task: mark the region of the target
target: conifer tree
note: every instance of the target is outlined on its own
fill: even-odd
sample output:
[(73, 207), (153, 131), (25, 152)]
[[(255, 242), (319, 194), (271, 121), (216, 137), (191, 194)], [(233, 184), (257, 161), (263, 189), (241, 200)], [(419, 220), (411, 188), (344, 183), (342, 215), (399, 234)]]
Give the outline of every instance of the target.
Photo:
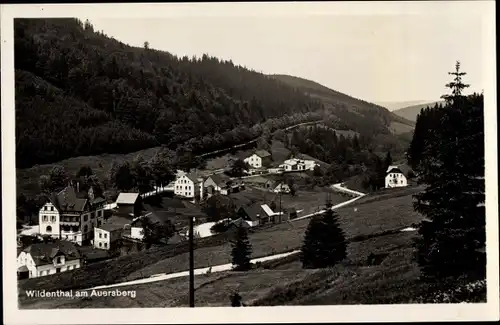
[(485, 240), (484, 175), (483, 96), (479, 95), (464, 96), (461, 91), (469, 85), (463, 84), (461, 77), (466, 74), (460, 71), (460, 64), (457, 63), (455, 72), (449, 73), (455, 76), (453, 81), (446, 86), (451, 89), (451, 95), (444, 95), (446, 104), (433, 113), (433, 124), (429, 131), (433, 141), (427, 141), (422, 161), (418, 169), (420, 178), (427, 186), (424, 191), (416, 195), (415, 209), (424, 215), (428, 221), (423, 222), (419, 230), (421, 237), (416, 240), (417, 258), (423, 279), (434, 280), (442, 280), (449, 277), (465, 276), (475, 278), (485, 276), (485, 259), (480, 250), (484, 248)]
[(235, 235), (235, 239), (232, 243), (232, 263), (235, 271), (246, 271), (251, 269), (251, 265), (250, 258), (252, 249), (249, 241), (247, 232), (244, 227), (237, 227)]
[(320, 216), (316, 216), (311, 219), (305, 234), (304, 242), (302, 247), (301, 258), (304, 268), (323, 268), (332, 267), (344, 259), (347, 255), (347, 244), (343, 230), (340, 227), (337, 214), (331, 208), (331, 204), (327, 203), (327, 211)]

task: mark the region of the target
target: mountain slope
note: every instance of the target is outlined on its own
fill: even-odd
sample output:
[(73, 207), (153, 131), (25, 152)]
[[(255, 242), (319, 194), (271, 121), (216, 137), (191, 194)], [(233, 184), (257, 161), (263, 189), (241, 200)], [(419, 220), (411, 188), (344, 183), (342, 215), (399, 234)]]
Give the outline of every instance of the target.
[[(294, 77), (271, 77), (204, 54), (201, 58), (178, 57), (167, 52), (151, 49), (146, 44), (144, 48), (132, 47), (94, 30), (91, 23), (68, 18), (59, 19), (15, 19), (16, 114), (16, 165), (21, 168), (53, 162), (72, 157), (110, 153), (126, 153), (161, 145), (175, 150), (182, 146), (196, 154), (225, 148), (254, 139), (262, 134), (264, 128), (276, 129), (303, 122), (327, 118), (336, 129), (353, 130), (373, 139), (380, 135), (386, 137), (385, 141), (399, 142), (391, 133), (391, 123), (397, 122), (411, 129), (412, 123), (392, 114), (385, 109), (329, 89), (318, 84)], [(307, 85), (298, 87), (291, 80)]]
[[(311, 112), (321, 112), (323, 105), (309, 97), (253, 71), (236, 66), (231, 62), (205, 56), (201, 59), (178, 58), (168, 53), (146, 48), (134, 48), (94, 31), (90, 23), (84, 24), (76, 19), (15, 19), (15, 58), (17, 99), (16, 109), (17, 167), (28, 167), (34, 164), (48, 163), (75, 156), (113, 152), (125, 153), (162, 144), (174, 149), (181, 144), (194, 151), (219, 149), (254, 138), (261, 132), (257, 125), (271, 118), (279, 118), (288, 124), (321, 118), (318, 114), (312, 117)], [(92, 139), (85, 139), (87, 133), (77, 129), (83, 126), (93, 128), (108, 122), (107, 133), (123, 138), (97, 147)], [(39, 100), (32, 101), (37, 88)], [(56, 103), (58, 113), (52, 110), (52, 102)], [(46, 89), (58, 89), (49, 95)], [(101, 136), (97, 131), (87, 135)], [(140, 136), (134, 134), (135, 130), (140, 131)], [(79, 110), (78, 116), (72, 110)]]
[(401, 108), (394, 111), (392, 112), (395, 114), (402, 117), (412, 121), (416, 121), (417, 116), (420, 112), (423, 109), (427, 107), (433, 107), (435, 104), (440, 103), (444, 103), (444, 101), (437, 101), (435, 102), (427, 102), (424, 104), (413, 105), (411, 106)]
[(372, 132), (376, 134), (388, 134), (394, 131), (392, 124), (397, 123), (407, 128), (402, 132), (408, 132), (408, 130), (412, 130), (414, 126), (414, 122), (407, 120), (388, 111), (386, 108), (358, 99), (328, 88), (316, 82), (297, 77), (285, 75), (272, 75), (271, 77), (281, 81), (299, 90), (313, 98), (321, 100), (327, 110), (345, 123), (347, 127), (357, 132)]
[(413, 101), (405, 101), (395, 102), (397, 101), (391, 102), (374, 102), (375, 104), (383, 107), (388, 109), (388, 110), (392, 112), (401, 108), (411, 106), (429, 103), (433, 101), (425, 100), (415, 100)]

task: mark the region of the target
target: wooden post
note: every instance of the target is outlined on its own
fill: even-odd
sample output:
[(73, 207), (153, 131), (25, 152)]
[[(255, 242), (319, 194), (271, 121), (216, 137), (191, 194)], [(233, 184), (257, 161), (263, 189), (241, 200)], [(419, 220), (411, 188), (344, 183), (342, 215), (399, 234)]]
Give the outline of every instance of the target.
[(193, 218), (191, 215), (189, 218), (189, 274), (189, 297), (190, 307), (194, 307), (194, 229)]

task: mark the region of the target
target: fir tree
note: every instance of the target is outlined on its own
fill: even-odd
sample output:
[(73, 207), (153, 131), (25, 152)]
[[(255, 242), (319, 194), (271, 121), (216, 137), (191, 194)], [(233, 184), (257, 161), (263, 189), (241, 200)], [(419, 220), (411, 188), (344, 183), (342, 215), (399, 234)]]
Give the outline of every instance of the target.
[(428, 131), (433, 140), (426, 143), (423, 158), (418, 170), (421, 179), (427, 186), (424, 191), (416, 195), (415, 209), (424, 215), (429, 221), (423, 222), (419, 230), (421, 237), (416, 240), (417, 256), (423, 279), (441, 280), (451, 277), (465, 276), (470, 277), (485, 277), (485, 259), (480, 250), (484, 248), (485, 240), (484, 171), (483, 95), (464, 96), (461, 91), (468, 86), (462, 83), (461, 77), (466, 74), (460, 71), (460, 65), (457, 63), (455, 72), (449, 73), (455, 76), (454, 81), (446, 86), (451, 89), (451, 95), (443, 95), (447, 103), (432, 113), (434, 125)]
[(247, 230), (243, 227), (237, 227), (235, 235), (235, 239), (232, 243), (232, 261), (235, 271), (246, 271), (251, 269), (251, 265), (250, 258), (252, 248), (248, 238)]
[(343, 230), (339, 226), (338, 216), (331, 208), (331, 204), (328, 203), (326, 212), (319, 216), (312, 218), (307, 228), (302, 249), (301, 259), (304, 268), (325, 268), (334, 266), (345, 258), (347, 254), (347, 244)]

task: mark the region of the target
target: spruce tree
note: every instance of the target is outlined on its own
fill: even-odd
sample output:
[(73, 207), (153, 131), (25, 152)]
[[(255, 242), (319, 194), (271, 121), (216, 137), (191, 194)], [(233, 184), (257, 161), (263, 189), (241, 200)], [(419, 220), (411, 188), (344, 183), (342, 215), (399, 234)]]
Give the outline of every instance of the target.
[(252, 248), (248, 238), (247, 230), (243, 227), (239, 227), (236, 229), (235, 238), (232, 244), (232, 263), (235, 271), (243, 271), (250, 270), (251, 266), (250, 257)]
[(343, 230), (340, 227), (337, 214), (331, 208), (331, 204), (327, 204), (327, 211), (320, 216), (316, 216), (311, 219), (305, 234), (304, 242), (302, 248), (301, 260), (304, 268), (323, 268), (332, 267), (344, 259), (347, 255), (347, 244)]
[(464, 96), (461, 91), (467, 87), (460, 78), (466, 73), (460, 71), (460, 64), (457, 63), (455, 72), (449, 73), (456, 78), (446, 86), (451, 89), (451, 95), (444, 95), (447, 104), (432, 112), (432, 127), (428, 130), (433, 141), (428, 141), (418, 170), (421, 181), (427, 185), (424, 191), (416, 195), (415, 209), (424, 215), (428, 221), (423, 222), (419, 230), (421, 237), (416, 240), (417, 258), (423, 279), (432, 280), (441, 280), (451, 277), (467, 276), (474, 278), (485, 276), (485, 255), (479, 252), (485, 246), (484, 172), (483, 95)]

